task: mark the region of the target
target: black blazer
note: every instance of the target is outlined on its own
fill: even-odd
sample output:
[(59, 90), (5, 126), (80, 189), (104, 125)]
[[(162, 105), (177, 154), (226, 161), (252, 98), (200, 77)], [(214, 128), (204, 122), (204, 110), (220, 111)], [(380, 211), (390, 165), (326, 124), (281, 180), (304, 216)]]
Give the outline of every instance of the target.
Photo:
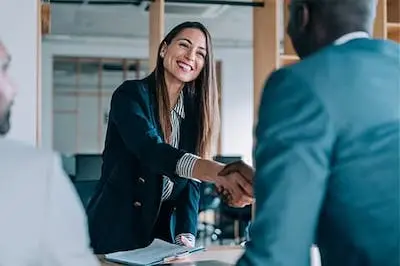
[[(179, 149), (174, 148), (168, 144), (164, 143), (162, 131), (159, 123), (155, 89), (154, 73), (141, 80), (132, 80), (126, 81), (120, 86), (113, 93), (103, 156), (102, 176), (94, 194), (87, 208), (89, 230), (92, 246), (96, 254), (102, 254), (145, 247), (151, 243), (156, 236), (172, 242), (172, 236), (181, 233), (191, 233), (196, 236), (199, 199), (200, 195), (198, 182), (176, 176), (175, 171), (177, 162), (186, 152), (195, 153), (199, 120), (198, 115), (199, 101), (194, 89), (184, 87), (184, 96), (185, 118), (181, 124)], [(170, 177), (179, 191), (172, 201), (167, 201), (161, 208), (162, 174)], [(171, 219), (173, 212), (176, 219)]]

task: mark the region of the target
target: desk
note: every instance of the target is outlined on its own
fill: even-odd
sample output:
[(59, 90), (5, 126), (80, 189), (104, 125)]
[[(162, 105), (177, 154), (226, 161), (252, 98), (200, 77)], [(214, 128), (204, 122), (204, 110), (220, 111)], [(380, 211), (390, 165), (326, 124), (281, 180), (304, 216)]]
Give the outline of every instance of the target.
[[(189, 263), (204, 261), (215, 260), (234, 265), (239, 258), (240, 258), (244, 251), (243, 247), (237, 246), (212, 246), (214, 247), (209, 247), (204, 251), (195, 253), (191, 255), (187, 258), (181, 260), (173, 261), (175, 262), (167, 265), (174, 266), (186, 266), (191, 264)], [(318, 250), (315, 246), (311, 250), (311, 266), (321, 266), (320, 258)], [(105, 261), (100, 256), (99, 258), (101, 262), (101, 266), (120, 266), (120, 264), (113, 263)]]
[[(186, 264), (187, 266), (191, 262), (196, 262), (214, 260), (223, 262), (233, 264), (239, 259), (242, 254), (244, 250), (241, 246), (216, 246), (214, 247), (207, 247), (205, 251), (201, 251), (193, 254), (186, 258), (181, 260), (177, 260), (168, 265), (182, 266)], [(101, 257), (99, 257), (101, 262), (101, 266), (116, 266), (121, 264), (112, 263), (106, 261)]]

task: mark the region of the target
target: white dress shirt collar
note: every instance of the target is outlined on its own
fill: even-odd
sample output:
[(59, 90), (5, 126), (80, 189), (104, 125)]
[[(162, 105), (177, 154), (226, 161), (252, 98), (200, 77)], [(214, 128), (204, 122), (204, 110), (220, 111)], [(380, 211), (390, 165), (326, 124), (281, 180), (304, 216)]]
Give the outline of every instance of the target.
[(366, 32), (361, 31), (358, 31), (354, 32), (348, 33), (342, 36), (336, 40), (335, 39), (334, 45), (341, 45), (346, 43), (350, 41), (355, 39), (366, 38), (370, 38), (370, 35)]
[(173, 109), (173, 111), (174, 111), (183, 119), (185, 118), (184, 101), (184, 94), (182, 90), (177, 101), (177, 102)]

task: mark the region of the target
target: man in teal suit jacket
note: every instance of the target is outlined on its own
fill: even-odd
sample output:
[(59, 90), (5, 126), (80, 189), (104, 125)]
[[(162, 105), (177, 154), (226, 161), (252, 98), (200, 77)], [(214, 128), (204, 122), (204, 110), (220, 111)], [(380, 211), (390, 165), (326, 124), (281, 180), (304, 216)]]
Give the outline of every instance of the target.
[(298, 63), (274, 72), (265, 85), (259, 112), (259, 122), (256, 130), (257, 144), (255, 151), (256, 171), (255, 177), (256, 215), (250, 233), (251, 239), (242, 258), (237, 263), (241, 266), (310, 266), (310, 249), (313, 243), (319, 245), (322, 266), (400, 266), (400, 241), (399, 154), (400, 88), (400, 49), (397, 43), (369, 38), (373, 24), (376, 0), (291, 0), (291, 18), (288, 30), (295, 48), (302, 60)]

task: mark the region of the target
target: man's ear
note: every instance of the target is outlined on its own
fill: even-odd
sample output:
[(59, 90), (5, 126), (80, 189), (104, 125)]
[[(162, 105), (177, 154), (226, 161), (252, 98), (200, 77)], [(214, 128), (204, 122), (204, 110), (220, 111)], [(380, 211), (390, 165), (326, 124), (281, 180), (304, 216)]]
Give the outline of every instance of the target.
[(310, 10), (308, 5), (303, 3), (301, 4), (299, 4), (296, 8), (294, 16), (295, 16), (296, 25), (300, 25), (299, 26), (300, 31), (306, 31), (307, 28), (310, 22)]

